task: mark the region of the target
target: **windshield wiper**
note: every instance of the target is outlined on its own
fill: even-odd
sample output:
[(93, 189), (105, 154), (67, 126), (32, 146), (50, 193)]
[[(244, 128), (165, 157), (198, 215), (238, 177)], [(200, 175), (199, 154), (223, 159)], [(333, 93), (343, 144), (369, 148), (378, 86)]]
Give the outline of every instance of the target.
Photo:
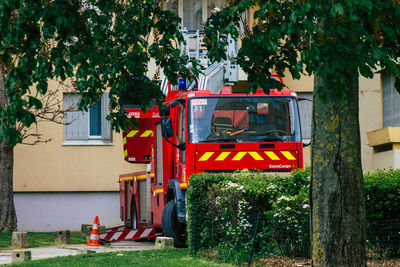
[(220, 138), (222, 139), (217, 139), (207, 140), (199, 141), (199, 143), (212, 143), (227, 142), (237, 143), (238, 141), (237, 139), (227, 138)]

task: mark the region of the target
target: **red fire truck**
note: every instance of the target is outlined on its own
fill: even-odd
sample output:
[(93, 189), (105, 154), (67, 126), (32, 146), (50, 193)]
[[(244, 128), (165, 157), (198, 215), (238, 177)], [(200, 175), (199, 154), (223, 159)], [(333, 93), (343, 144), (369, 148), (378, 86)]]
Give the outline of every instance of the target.
[(163, 234), (174, 238), (175, 246), (184, 246), (186, 214), (185, 209), (185, 193), (191, 175), (195, 173), (208, 172), (208, 173), (229, 172), (239, 169), (257, 169), (267, 172), (281, 172), (303, 167), (302, 141), (299, 114), (296, 94), (292, 91), (272, 89), (268, 95), (259, 90), (253, 94), (244, 94), (232, 93), (232, 87), (223, 87), (218, 95), (206, 90), (185, 90), (169, 91), (164, 108), (159, 109), (156, 105), (144, 114), (138, 106), (125, 107), (128, 117), (136, 117), (139, 126), (123, 133), (124, 157), (127, 162), (147, 164), (147, 171), (120, 175), (120, 213), (125, 229), (111, 229), (107, 241), (153, 237), (162, 229)]

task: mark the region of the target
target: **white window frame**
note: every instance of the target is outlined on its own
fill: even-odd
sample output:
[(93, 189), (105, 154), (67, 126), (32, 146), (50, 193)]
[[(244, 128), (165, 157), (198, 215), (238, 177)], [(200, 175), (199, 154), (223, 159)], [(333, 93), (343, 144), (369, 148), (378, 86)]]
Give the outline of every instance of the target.
[[(382, 92), (382, 128), (391, 127), (400, 127), (400, 95), (397, 91), (394, 85), (395, 83), (395, 78), (393, 74), (388, 72), (381, 72)], [(391, 80), (385, 80), (389, 78)], [(384, 87), (388, 86), (388, 88)], [(388, 89), (387, 91), (384, 89)]]
[[(101, 98), (101, 136), (90, 136), (90, 108), (87, 112), (85, 111), (74, 111), (66, 112), (64, 120), (65, 123), (64, 128), (64, 139), (63, 146), (108, 146), (113, 145), (112, 140), (111, 123), (105, 118), (109, 114), (108, 103), (108, 93), (104, 93)], [(73, 106), (75, 110), (75, 107), (79, 98), (79, 94), (73, 93), (64, 93), (64, 108), (67, 109)], [(71, 99), (66, 95), (76, 95), (75, 99)], [(81, 127), (79, 128), (73, 128), (71, 127)], [(80, 123), (81, 125), (77, 124)]]

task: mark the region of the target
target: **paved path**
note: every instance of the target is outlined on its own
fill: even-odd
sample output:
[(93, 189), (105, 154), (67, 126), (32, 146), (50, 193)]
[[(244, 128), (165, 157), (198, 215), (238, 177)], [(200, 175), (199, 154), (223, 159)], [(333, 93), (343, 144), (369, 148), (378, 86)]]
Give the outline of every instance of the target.
[[(137, 250), (154, 249), (154, 242), (144, 241), (139, 242), (133, 241), (122, 241), (111, 243), (110, 245), (98, 247), (92, 247), (84, 245), (76, 245), (54, 246), (50, 247), (28, 248), (26, 249), (31, 251), (32, 260), (63, 256), (76, 255), (86, 253), (89, 251), (93, 251), (97, 253), (107, 252), (124, 251)], [(0, 250), (0, 264), (7, 264), (11, 263), (11, 258), (12, 250)]]

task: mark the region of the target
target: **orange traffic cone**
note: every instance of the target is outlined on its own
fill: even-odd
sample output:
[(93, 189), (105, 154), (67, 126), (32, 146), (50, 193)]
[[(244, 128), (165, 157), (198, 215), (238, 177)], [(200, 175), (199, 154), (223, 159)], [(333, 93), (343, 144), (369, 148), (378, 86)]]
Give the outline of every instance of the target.
[(90, 238), (89, 243), (85, 244), (88, 246), (101, 246), (99, 239), (99, 237), (98, 216), (96, 216), (94, 220), (93, 226), (92, 229)]

